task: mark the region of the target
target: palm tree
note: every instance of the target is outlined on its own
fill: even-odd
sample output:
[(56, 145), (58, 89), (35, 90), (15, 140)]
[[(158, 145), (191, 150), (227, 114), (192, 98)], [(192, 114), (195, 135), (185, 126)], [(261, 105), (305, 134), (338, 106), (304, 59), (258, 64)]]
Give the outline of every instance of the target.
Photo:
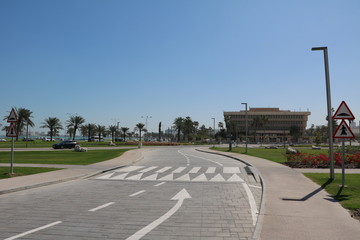
[(124, 141), (126, 141), (126, 132), (130, 129), (126, 127), (122, 127), (121, 130), (123, 133)]
[(88, 142), (91, 142), (91, 138), (95, 131), (96, 125), (94, 124), (89, 124), (91, 123), (84, 125), (81, 126), (82, 135), (87, 135), (88, 139)]
[(73, 128), (73, 133), (72, 131), (73, 136), (73, 140), (75, 140), (75, 137), (77, 129), (85, 122), (85, 119), (83, 117), (79, 116), (71, 116), (69, 120), (67, 122), (68, 125), (66, 126), (69, 128)]
[(95, 129), (97, 133), (99, 138), (99, 143), (101, 140), (101, 136), (105, 136), (106, 132), (106, 127), (101, 125), (97, 125)]
[(174, 121), (173, 123), (175, 128), (177, 131), (177, 139), (179, 143), (180, 140), (180, 133), (183, 127), (184, 123), (184, 119), (181, 117), (177, 117)]
[(140, 141), (141, 143), (141, 134), (143, 129), (145, 125), (142, 123), (138, 123), (136, 126), (139, 131), (139, 135)]
[(112, 136), (112, 141), (115, 142), (115, 136), (118, 130), (118, 127), (114, 125), (110, 125), (108, 129)]
[[(17, 113), (18, 119), (17, 123), (16, 128), (18, 134), (16, 138), (16, 141), (18, 141), (18, 136), (22, 134), (21, 133), (24, 127), (26, 126), (26, 135), (28, 134), (28, 128), (29, 126), (33, 127), (36, 125), (32, 122), (31, 118), (33, 118), (32, 113), (30, 110), (23, 108), (18, 108), (20, 109), (16, 109)], [(28, 136), (26, 136), (26, 138), (27, 140)]]
[(49, 128), (50, 132), (50, 141), (54, 140), (53, 139), (53, 136), (56, 136), (56, 134), (58, 131), (59, 130), (63, 129), (63, 128), (60, 122), (60, 119), (55, 117), (50, 117), (46, 119), (45, 119), (42, 126), (39, 127), (44, 128)]

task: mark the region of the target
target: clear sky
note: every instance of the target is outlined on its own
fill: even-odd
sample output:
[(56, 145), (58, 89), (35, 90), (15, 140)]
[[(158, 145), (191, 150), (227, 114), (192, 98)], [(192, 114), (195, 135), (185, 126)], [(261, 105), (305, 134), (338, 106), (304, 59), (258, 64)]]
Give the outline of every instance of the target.
[(63, 123), (71, 116), (76, 114), (85, 118), (86, 122), (110, 126), (117, 122), (131, 129), (139, 122), (145, 123), (145, 116), (152, 116), (148, 121), (148, 129), (156, 132), (159, 121), (166, 128), (171, 126), (175, 117), (189, 117), (208, 127), (213, 126), (213, 117), (218, 122), (223, 120), (223, 111), (235, 111), (244, 110), (243, 102), (247, 102), (250, 107), (278, 107), (283, 110), (312, 111), (307, 126), (326, 124), (327, 110), (323, 53), (310, 51), (312, 47), (328, 46), (329, 56), (332, 104), (336, 110), (342, 100), (346, 101), (355, 116), (360, 120), (360, 1), (356, 0), (271, 0), (120, 0), (63, 0), (59, 1), (37, 0), (0, 0), (0, 66), (1, 92), (0, 114), (6, 116), (12, 107), (23, 107), (32, 111), (37, 129), (46, 117), (59, 117)]

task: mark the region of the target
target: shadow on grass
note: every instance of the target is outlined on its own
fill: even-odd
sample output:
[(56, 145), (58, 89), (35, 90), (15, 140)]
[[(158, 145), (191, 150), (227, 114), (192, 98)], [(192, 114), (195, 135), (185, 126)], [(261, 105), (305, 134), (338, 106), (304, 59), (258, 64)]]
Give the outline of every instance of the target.
[(282, 200), (287, 201), (305, 201), (312, 197), (324, 189), (325, 189), (326, 186), (330, 184), (333, 180), (332, 179), (328, 179), (327, 181), (318, 188), (312, 192), (308, 194), (302, 198), (301, 199), (287, 198), (282, 198)]

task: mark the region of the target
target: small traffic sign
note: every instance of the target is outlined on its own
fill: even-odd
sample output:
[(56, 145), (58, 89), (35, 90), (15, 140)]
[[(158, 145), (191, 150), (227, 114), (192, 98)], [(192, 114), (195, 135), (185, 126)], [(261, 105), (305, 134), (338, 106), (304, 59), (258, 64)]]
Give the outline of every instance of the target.
[(339, 126), (337, 128), (333, 135), (333, 138), (355, 138), (355, 136), (353, 132), (352, 132), (350, 128), (347, 124), (344, 119), (343, 119)]
[(335, 119), (341, 119), (354, 120), (355, 118), (351, 111), (347, 105), (345, 101), (342, 101), (340, 105), (332, 118)]
[(13, 123), (17, 122), (18, 118), (16, 113), (13, 107), (12, 109), (9, 116), (8, 117), (7, 122), (12, 123)]
[(9, 137), (15, 137), (17, 136), (16, 125), (17, 124), (11, 123), (7, 130), (6, 136)]

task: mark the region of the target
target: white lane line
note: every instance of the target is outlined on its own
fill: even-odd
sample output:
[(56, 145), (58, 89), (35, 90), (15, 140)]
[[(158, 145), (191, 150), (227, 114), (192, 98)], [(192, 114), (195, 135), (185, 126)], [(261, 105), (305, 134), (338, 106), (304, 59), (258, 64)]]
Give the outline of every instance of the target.
[(188, 172), (191, 173), (196, 173), (202, 168), (200, 167), (194, 167)]
[(164, 182), (160, 182), (162, 183), (159, 183), (153, 186), (157, 187), (162, 185), (166, 183)]
[(198, 158), (208, 161), (212, 162), (220, 166), (222, 166), (224, 165), (216, 161), (202, 157), (188, 154), (181, 153), (185, 156), (187, 157), (191, 156), (190, 157)]
[(236, 173), (240, 173), (240, 171), (239, 167), (224, 167), (223, 169), (223, 173), (231, 173), (235, 174)]
[(180, 173), (185, 169), (187, 168), (185, 167), (179, 167), (172, 172), (174, 173)]
[(249, 203), (251, 210), (251, 211), (253, 222), (254, 227), (256, 225), (257, 217), (258, 212), (255, 200), (251, 191), (247, 183), (242, 183), (243, 186), (247, 194)]
[(141, 191), (134, 193), (130, 195), (129, 196), (129, 197), (133, 197), (143, 193), (147, 191), (143, 190), (141, 190)]
[(6, 240), (13, 240), (30, 234), (36, 232), (53, 226), (59, 224), (63, 222), (61, 221), (58, 221), (51, 223), (41, 227), (33, 229), (23, 233), (13, 236), (9, 238), (3, 239)]
[(90, 212), (94, 212), (101, 209), (109, 206), (115, 203), (116, 202), (111, 202), (104, 204), (95, 208), (88, 210)]
[(208, 167), (207, 171), (205, 172), (208, 173), (215, 173), (216, 167)]
[(248, 184), (249, 187), (261, 189), (263, 188), (261, 186), (257, 186)]
[(164, 167), (156, 171), (158, 173), (162, 173), (172, 168), (173, 167)]
[(178, 202), (166, 213), (160, 217), (156, 220), (146, 226), (138, 231), (134, 234), (126, 239), (127, 240), (138, 240), (145, 236), (146, 234), (150, 232), (158, 226), (169, 218), (180, 209), (185, 199), (188, 199), (192, 197), (189, 194), (186, 190), (187, 189), (182, 189), (181, 191), (174, 196), (171, 200), (177, 200)]
[(191, 165), (190, 164), (190, 160), (188, 156), (180, 151), (179, 149), (178, 152), (178, 153), (182, 155), (182, 156), (186, 158), (187, 162), (187, 166)]

